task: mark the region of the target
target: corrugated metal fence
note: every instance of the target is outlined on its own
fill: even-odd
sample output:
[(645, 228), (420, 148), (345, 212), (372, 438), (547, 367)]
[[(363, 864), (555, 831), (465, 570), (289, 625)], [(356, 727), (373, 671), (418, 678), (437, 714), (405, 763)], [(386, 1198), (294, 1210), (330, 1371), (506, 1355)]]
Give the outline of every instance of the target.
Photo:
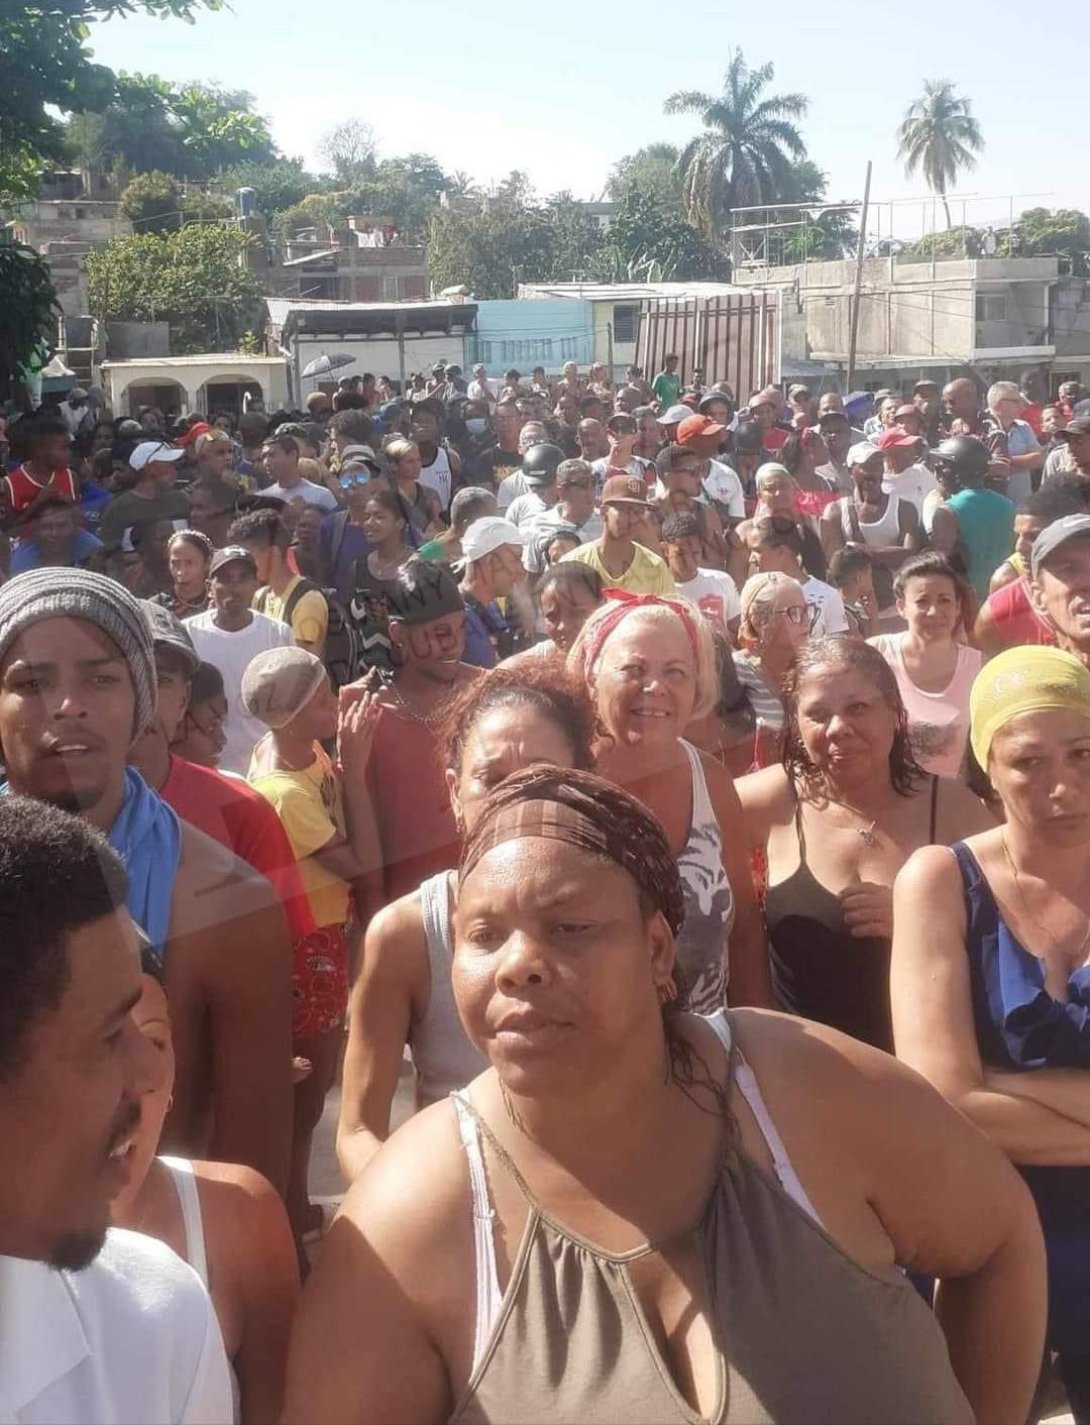
[(665, 355), (676, 353), (680, 358), (679, 372), (685, 385), (692, 380), (694, 371), (700, 369), (704, 385), (727, 380), (740, 402), (777, 378), (779, 309), (777, 292), (759, 292), (693, 299), (660, 299), (641, 302), (636, 358), (649, 378), (662, 368)]

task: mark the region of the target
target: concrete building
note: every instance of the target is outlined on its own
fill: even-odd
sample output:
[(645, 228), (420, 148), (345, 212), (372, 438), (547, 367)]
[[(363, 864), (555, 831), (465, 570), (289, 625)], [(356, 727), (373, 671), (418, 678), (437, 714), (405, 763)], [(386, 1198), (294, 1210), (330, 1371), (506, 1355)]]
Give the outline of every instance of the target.
[(558, 375), (565, 362), (574, 361), (584, 370), (595, 358), (594, 308), (589, 301), (564, 298), (535, 300), (485, 300), (477, 303), (476, 331), (467, 336), (463, 364), (467, 372), (476, 361), (484, 363), (490, 376), (501, 377), (505, 371), (513, 367), (526, 376), (535, 365), (543, 366), (549, 375)]
[(268, 411), (288, 404), (288, 366), (283, 356), (252, 356), (234, 353), (210, 353), (197, 355), (105, 361), (100, 370), (113, 415), (135, 415), (143, 405), (154, 405), (165, 411), (183, 414), (196, 410), (209, 414), (222, 409), (241, 412), (243, 395), (261, 401)]
[(625, 367), (636, 362), (641, 310), (644, 303), (666, 300), (684, 301), (728, 295), (739, 290), (729, 284), (712, 282), (663, 282), (606, 284), (580, 283), (519, 284), (518, 293), (519, 302), (563, 299), (588, 303), (591, 310), (592, 360), (604, 363), (611, 371), (613, 379), (623, 378)]
[[(473, 337), (478, 304), (465, 302), (360, 303), (301, 301), (271, 297), (265, 299), (268, 312), (267, 337), (269, 350), (287, 358), (291, 368), (292, 400), (300, 404), (311, 390), (336, 386), (338, 378), (367, 372), (403, 383), (415, 372), (427, 372), (436, 361), (464, 364), (467, 337)], [(348, 356), (352, 359), (330, 375), (314, 379), (301, 376), (306, 365), (323, 354)]]
[[(1061, 275), (1056, 256), (1000, 258), (969, 258), (908, 263), (885, 257), (868, 259), (863, 264), (856, 360), (856, 386), (873, 389), (888, 385), (903, 387), (924, 376), (942, 382), (970, 367), (985, 381), (1014, 378), (1026, 367), (1044, 363), (1053, 369), (1053, 380), (1082, 378), (1090, 367), (1090, 319), (1083, 280)], [(738, 270), (736, 283), (777, 289), (783, 293), (782, 336), (782, 376), (805, 375), (843, 386), (847, 372), (856, 264), (851, 260)]]
[(284, 238), (276, 260), (268, 273), (270, 290), (279, 295), (303, 300), (356, 302), (360, 303), (420, 301), (428, 297), (428, 281), (424, 246), (385, 240), (390, 229), (379, 229), (366, 219), (355, 216), (336, 228), (307, 229)]
[(82, 260), (86, 254), (116, 238), (132, 233), (131, 223), (121, 216), (116, 196), (102, 175), (73, 172), (48, 174), (43, 179), (38, 197), (19, 205), (5, 226), (14, 239), (32, 248), (47, 259), (64, 316), (77, 316), (87, 313), (88, 307)]

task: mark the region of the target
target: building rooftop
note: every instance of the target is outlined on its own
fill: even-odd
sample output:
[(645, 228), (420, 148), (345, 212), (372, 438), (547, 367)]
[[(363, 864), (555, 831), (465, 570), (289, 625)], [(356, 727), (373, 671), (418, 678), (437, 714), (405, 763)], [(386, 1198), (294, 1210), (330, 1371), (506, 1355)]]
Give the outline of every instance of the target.
[(256, 365), (283, 366), (286, 362), (284, 356), (250, 355), (238, 352), (222, 352), (162, 357), (147, 357), (102, 361), (102, 369), (132, 366), (162, 368), (195, 367), (216, 365), (220, 366), (235, 363), (252, 366)]
[(735, 286), (727, 282), (702, 282), (619, 283), (615, 284), (583, 283), (529, 283), (519, 284), (518, 299), (564, 298), (619, 302), (672, 299), (695, 299), (719, 296), (752, 294), (754, 288)]

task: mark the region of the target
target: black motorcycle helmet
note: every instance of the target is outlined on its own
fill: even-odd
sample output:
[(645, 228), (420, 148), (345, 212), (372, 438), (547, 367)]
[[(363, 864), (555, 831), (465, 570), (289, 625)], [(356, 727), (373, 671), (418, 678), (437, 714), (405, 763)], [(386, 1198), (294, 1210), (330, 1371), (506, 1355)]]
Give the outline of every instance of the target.
[(932, 453), (932, 461), (936, 468), (941, 467), (956, 479), (958, 484), (972, 486), (982, 484), (991, 458), (987, 448), (981, 441), (971, 436), (951, 436), (942, 441)]
[(528, 484), (535, 488), (540, 488), (550, 485), (554, 480), (558, 466), (566, 458), (563, 450), (555, 444), (544, 442), (528, 447), (522, 458), (522, 472)]

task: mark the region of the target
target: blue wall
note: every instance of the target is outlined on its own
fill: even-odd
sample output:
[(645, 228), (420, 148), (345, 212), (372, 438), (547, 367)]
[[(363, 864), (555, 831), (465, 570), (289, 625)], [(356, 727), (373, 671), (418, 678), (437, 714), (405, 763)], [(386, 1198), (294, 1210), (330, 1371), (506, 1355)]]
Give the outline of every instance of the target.
[(566, 361), (574, 361), (584, 368), (594, 359), (592, 306), (588, 301), (578, 299), (482, 300), (478, 305), (476, 332), (467, 334), (465, 344), (465, 367), (467, 372), (474, 363), (480, 361), (486, 365), (489, 376), (497, 377), (513, 366), (526, 375), (534, 365), (543, 365), (549, 374), (558, 374)]

